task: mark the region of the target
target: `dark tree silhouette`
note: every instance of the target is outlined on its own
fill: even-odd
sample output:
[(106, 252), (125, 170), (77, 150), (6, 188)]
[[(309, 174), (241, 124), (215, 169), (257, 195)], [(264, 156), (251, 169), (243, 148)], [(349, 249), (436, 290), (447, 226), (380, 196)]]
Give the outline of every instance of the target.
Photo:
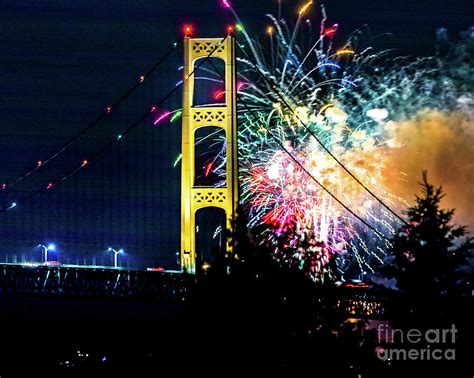
[[(447, 376), (455, 369), (462, 369), (471, 365), (470, 360), (472, 320), (468, 309), (472, 306), (472, 297), (470, 297), (472, 277), (467, 276), (468, 271), (464, 269), (467, 262), (468, 254), (474, 247), (473, 239), (467, 236), (466, 227), (451, 224), (455, 209), (442, 209), (440, 204), (444, 194), (441, 187), (436, 187), (428, 182), (427, 173), (423, 171), (421, 184), (422, 194), (416, 197), (415, 204), (407, 210), (408, 224), (401, 227), (393, 240), (393, 252), (381, 269), (382, 276), (396, 280), (398, 290), (387, 304), (386, 310), (390, 315), (391, 326), (406, 331), (415, 328), (424, 332), (430, 329), (445, 329), (455, 325), (458, 337), (454, 344), (438, 343), (429, 343), (425, 340), (416, 345), (420, 348), (456, 348), (456, 362), (444, 360), (434, 364), (419, 360), (411, 361), (393, 361), (394, 371), (423, 371), (428, 376)], [(399, 340), (397, 344), (388, 344), (388, 348), (410, 348), (414, 345)]]
[[(395, 278), (399, 289), (404, 295), (415, 298), (430, 298), (442, 296), (457, 296), (467, 294), (467, 286), (461, 268), (466, 262), (469, 251), (474, 248), (474, 238), (466, 236), (466, 228), (462, 226), (455, 226), (451, 224), (455, 209), (440, 209), (440, 202), (444, 196), (442, 187), (435, 187), (427, 181), (427, 173), (423, 172), (423, 180), (420, 184), (423, 190), (423, 196), (416, 196), (416, 204), (407, 210), (408, 224), (402, 227), (393, 240), (393, 253), (389, 260), (387, 265), (383, 267), (382, 274), (389, 278)], [(465, 236), (464, 240), (460, 239)]]

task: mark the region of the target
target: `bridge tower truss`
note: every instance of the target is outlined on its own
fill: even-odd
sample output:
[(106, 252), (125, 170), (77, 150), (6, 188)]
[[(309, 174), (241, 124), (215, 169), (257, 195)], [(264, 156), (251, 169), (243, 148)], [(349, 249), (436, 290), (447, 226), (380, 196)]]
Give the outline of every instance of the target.
[[(235, 219), (238, 202), (238, 172), (237, 149), (236, 95), (235, 53), (234, 38), (230, 35), (226, 38), (195, 38), (185, 37), (184, 44), (184, 76), (185, 80), (183, 90), (182, 129), (182, 168), (181, 201), (181, 248), (180, 252), (181, 268), (192, 274), (196, 274), (196, 212), (200, 209), (208, 207), (216, 207), (224, 210), (226, 215), (226, 228), (232, 230), (232, 219)], [(212, 126), (225, 130), (226, 154), (226, 183), (224, 187), (211, 187), (195, 186), (195, 133), (198, 128)], [(216, 106), (193, 106), (195, 76), (193, 72), (198, 61), (207, 57), (218, 58), (224, 61), (225, 67), (225, 86), (225, 102)], [(232, 246), (226, 243), (226, 252), (231, 252)]]

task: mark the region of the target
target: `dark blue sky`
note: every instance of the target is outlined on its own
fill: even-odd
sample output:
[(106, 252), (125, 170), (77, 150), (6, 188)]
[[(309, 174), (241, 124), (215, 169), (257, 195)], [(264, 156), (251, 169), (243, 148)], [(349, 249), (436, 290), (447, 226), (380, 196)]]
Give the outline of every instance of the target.
[[(220, 36), (232, 17), (216, 0), (90, 1), (25, 0), (21, 1), (0, 1), (0, 182), (9, 182), (52, 154), (80, 131), (131, 85), (178, 39), (184, 22), (192, 22), (199, 36)], [(107, 121), (102, 123), (60, 158), (12, 190), (0, 192), (0, 208), (16, 200), (19, 208), (0, 215), (0, 261), (23, 255), (29, 260), (40, 253), (33, 248), (38, 242), (56, 241), (59, 248), (58, 260), (90, 263), (95, 255), (97, 263), (109, 262), (110, 258), (104, 251), (109, 244), (128, 250), (127, 262), (132, 266), (164, 265), (172, 269), (179, 246), (179, 167), (173, 170), (172, 163), (180, 151), (180, 124), (154, 126), (147, 120), (125, 140), (117, 145), (88, 167), (62, 185), (26, 204), (18, 200), (62, 176), (105, 145), (173, 87), (179, 78), (178, 66), (183, 63), (180, 50)], [(325, 2), (330, 21), (340, 23), (341, 38), (366, 23), (373, 33), (393, 33), (394, 37), (386, 37), (380, 43), (385, 48), (396, 48), (400, 54), (425, 54), (432, 51), (436, 28), (446, 27), (455, 35), (473, 23), (474, 6), (471, 0), (401, 0), (396, 1), (366, 0)], [(253, 1), (234, 0), (233, 5), (248, 28), (262, 33), (266, 24), (264, 13), (276, 13), (276, 0)], [(299, 1), (282, 0), (285, 19), (294, 19)], [(174, 109), (180, 106), (180, 92), (163, 108)], [(312, 13), (315, 20), (319, 20), (318, 7)]]

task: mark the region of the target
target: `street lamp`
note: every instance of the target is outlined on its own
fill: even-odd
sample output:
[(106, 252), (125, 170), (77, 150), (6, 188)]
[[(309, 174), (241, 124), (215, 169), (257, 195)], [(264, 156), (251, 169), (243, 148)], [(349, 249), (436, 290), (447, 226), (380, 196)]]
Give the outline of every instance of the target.
[(48, 251), (50, 251), (54, 252), (56, 249), (56, 248), (55, 244), (52, 244), (52, 243), (47, 246), (43, 244), (39, 244), (38, 247), (38, 248), (42, 248), (44, 252), (44, 264), (47, 264), (48, 260)]
[(123, 249), (115, 250), (114, 248), (110, 247), (108, 249), (109, 252), (114, 252), (114, 268), (117, 269), (118, 267), (118, 255), (124, 253), (124, 251)]

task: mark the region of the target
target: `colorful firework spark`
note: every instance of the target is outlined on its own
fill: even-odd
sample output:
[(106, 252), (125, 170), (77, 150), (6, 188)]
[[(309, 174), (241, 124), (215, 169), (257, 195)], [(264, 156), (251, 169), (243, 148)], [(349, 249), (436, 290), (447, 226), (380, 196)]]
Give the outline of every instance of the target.
[[(337, 30), (337, 25), (326, 26), (324, 16), (319, 35), (306, 52), (296, 43), (306, 8), (301, 11), (292, 32), (283, 21), (279, 22), (271, 16), (272, 25), (267, 28), (271, 53), (266, 52), (245, 33), (248, 56), (241, 59), (240, 80), (247, 84), (240, 92), (240, 98), (253, 112), (244, 111), (240, 112), (240, 148), (242, 199), (248, 206), (251, 226), (264, 222), (271, 227), (270, 238), (278, 239), (283, 229), (296, 222), (298, 228), (310, 230), (315, 240), (327, 246), (331, 254), (341, 256), (350, 251), (361, 270), (371, 270), (371, 260), (381, 260), (389, 244), (377, 234), (368, 237), (364, 230), (311, 176), (315, 177), (327, 189), (364, 219), (384, 234), (395, 233), (396, 218), (376, 205), (376, 201), (346, 173), (311, 134), (315, 135), (337, 159), (387, 203), (396, 207), (398, 200), (383, 187), (381, 177), (383, 173), (386, 147), (377, 127), (351, 126), (338, 98), (338, 93), (345, 90), (357, 90), (357, 85), (353, 77), (347, 73), (349, 67), (369, 58), (367, 50), (357, 54), (349, 42), (338, 49), (333, 49), (333, 38)], [(384, 109), (371, 109), (369, 116), (382, 121), (386, 116)], [(269, 80), (261, 79), (260, 70)]]
[[(393, 144), (387, 129), (389, 123), (414, 117), (421, 109), (455, 109), (472, 97), (472, 85), (464, 85), (466, 74), (465, 56), (472, 53), (464, 48), (448, 49), (443, 60), (440, 56), (418, 59), (392, 58), (389, 51), (376, 52), (369, 46), (364, 46), (365, 36), (361, 31), (354, 32), (345, 44), (336, 47), (334, 39), (338, 29), (338, 24), (328, 25), (324, 5), (322, 9), (322, 19), (314, 40), (311, 21), (305, 17), (313, 2), (308, 2), (300, 10), (294, 27), (269, 15), (269, 24), (265, 28), (268, 41), (262, 44), (250, 37), (230, 4), (225, 2), (238, 21), (237, 28), (245, 38), (237, 42), (241, 48), (238, 71), (239, 158), (242, 193), (241, 201), (249, 213), (249, 226), (268, 225), (266, 238), (274, 243), (276, 258), (306, 270), (315, 281), (322, 279), (333, 256), (337, 258), (340, 271), (355, 267), (361, 271), (373, 271), (373, 265), (381, 262), (390, 247), (389, 239), (395, 232), (401, 222), (351, 178), (325, 148), (374, 193), (399, 214), (407, 202), (390, 192), (390, 180), (400, 180), (400, 172), (387, 172)], [(335, 201), (311, 176), (315, 178), (328, 190), (387, 238), (370, 231)], [(464, 34), (464, 46), (472, 46), (474, 31)], [(442, 42), (446, 31), (440, 31), (438, 40)], [(220, 76), (211, 72), (214, 81)], [(324, 144), (324, 149), (311, 133)], [(212, 162), (219, 167), (218, 159)]]
[[(324, 6), (317, 38), (311, 42), (311, 21), (304, 16), (312, 2), (308, 2), (300, 11), (294, 29), (270, 16), (271, 24), (266, 28), (268, 43), (264, 45), (258, 44), (242, 29), (246, 41), (241, 43), (244, 53), (240, 60), (239, 80), (245, 84), (239, 92), (239, 97), (246, 106), (239, 105), (240, 149), (242, 200), (248, 207), (251, 226), (261, 223), (270, 225), (269, 237), (275, 240), (277, 256), (282, 253), (278, 240), (291, 224), (295, 230), (293, 248), (310, 232), (316, 243), (323, 243), (322, 250), (339, 257), (341, 267), (354, 260), (360, 271), (373, 270), (372, 265), (381, 262), (390, 247), (389, 242), (363, 226), (348, 213), (304, 171), (308, 172), (355, 212), (389, 239), (395, 232), (401, 222), (383, 207), (348, 175), (311, 134), (315, 135), (334, 156), (380, 198), (400, 215), (407, 202), (390, 192), (390, 180), (400, 180), (398, 172), (386, 172), (393, 142), (387, 132), (387, 123), (413, 117), (422, 109), (453, 109), (472, 87), (461, 84), (466, 76), (466, 49), (459, 48), (446, 54), (446, 59), (431, 57), (411, 61), (406, 58), (391, 58), (389, 51), (374, 52), (372, 48), (363, 46), (364, 37), (362, 32), (353, 33), (345, 44), (337, 48), (333, 40), (338, 28), (337, 24), (327, 25)], [(325, 271), (324, 264), (313, 264), (309, 273), (316, 281)], [(294, 258), (304, 263), (305, 259), (299, 248)], [(463, 36), (472, 45), (472, 30)], [(303, 26), (308, 29), (300, 39), (299, 34)], [(445, 37), (445, 30), (438, 36)]]

